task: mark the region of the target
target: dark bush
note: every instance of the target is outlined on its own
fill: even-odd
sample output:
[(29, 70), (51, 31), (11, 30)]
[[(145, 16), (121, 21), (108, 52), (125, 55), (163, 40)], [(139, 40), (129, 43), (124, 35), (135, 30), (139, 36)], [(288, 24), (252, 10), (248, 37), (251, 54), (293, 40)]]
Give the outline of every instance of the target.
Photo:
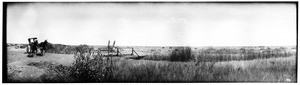
[(173, 50), (170, 56), (170, 61), (188, 61), (193, 60), (193, 58), (191, 54), (191, 47), (180, 47), (176, 50)]
[(49, 53), (65, 54), (75, 54), (76, 50), (75, 46), (76, 48), (76, 46), (65, 45), (61, 44), (51, 44), (51, 43), (47, 45), (46, 48), (47, 48), (46, 52)]

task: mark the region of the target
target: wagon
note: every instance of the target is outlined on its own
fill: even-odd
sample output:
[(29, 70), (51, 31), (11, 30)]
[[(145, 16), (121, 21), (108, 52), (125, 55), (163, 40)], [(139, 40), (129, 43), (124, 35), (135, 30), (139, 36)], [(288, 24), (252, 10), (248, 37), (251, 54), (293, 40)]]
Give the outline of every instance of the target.
[(44, 42), (38, 43), (37, 38), (35, 37), (31, 38), (28, 38), (28, 41), (29, 43), (26, 49), (26, 53), (28, 53), (27, 57), (34, 57), (35, 55), (39, 56), (43, 56), (45, 52), (46, 47), (45, 47), (48, 43), (46, 39)]

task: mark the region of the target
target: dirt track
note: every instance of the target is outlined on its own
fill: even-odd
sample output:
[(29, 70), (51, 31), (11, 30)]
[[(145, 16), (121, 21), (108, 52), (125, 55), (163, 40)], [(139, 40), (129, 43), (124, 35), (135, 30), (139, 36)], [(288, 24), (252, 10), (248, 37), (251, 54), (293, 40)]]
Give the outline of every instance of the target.
[(26, 82), (43, 82), (40, 80), (40, 76), (46, 72), (45, 69), (37, 67), (33, 65), (28, 65), (28, 64), (33, 63), (46, 62), (44, 61), (50, 62), (53, 64), (58, 65), (60, 64), (66, 66), (71, 66), (73, 61), (74, 61), (73, 55), (69, 54), (55, 54), (47, 53), (43, 56), (27, 57), (27, 54), (23, 53), (25, 52), (25, 49), (16, 49), (12, 47), (10, 47), (9, 49), (8, 47), (7, 60), (8, 64), (7, 65), (8, 69), (7, 70), (8, 72), (8, 76), (15, 81)]

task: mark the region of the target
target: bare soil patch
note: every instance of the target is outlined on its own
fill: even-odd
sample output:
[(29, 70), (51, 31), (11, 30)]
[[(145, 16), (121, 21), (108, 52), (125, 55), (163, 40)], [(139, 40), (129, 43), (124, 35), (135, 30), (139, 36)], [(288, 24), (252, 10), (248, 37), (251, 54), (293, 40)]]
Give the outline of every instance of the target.
[(9, 82), (43, 82), (40, 77), (44, 74), (47, 73), (47, 67), (51, 66), (52, 65), (58, 65), (71, 66), (74, 59), (73, 54), (57, 54), (47, 53), (43, 56), (41, 56), (27, 57), (27, 54), (25, 54), (25, 49), (15, 49), (11, 47), (12, 48), (8, 48), (7, 59), (7, 69), (8, 77)]

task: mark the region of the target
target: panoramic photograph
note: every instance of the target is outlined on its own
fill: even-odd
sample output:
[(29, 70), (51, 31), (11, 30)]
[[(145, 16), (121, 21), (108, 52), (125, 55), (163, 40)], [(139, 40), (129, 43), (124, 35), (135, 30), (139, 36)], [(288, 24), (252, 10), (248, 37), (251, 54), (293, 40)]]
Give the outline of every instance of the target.
[(3, 83), (117, 83), (121, 82), (138, 83), (204, 83), (232, 82), (243, 83), (251, 82), (266, 83), (272, 82), (281, 83), (297, 83), (297, 12), (298, 2), (277, 2), (276, 3), (260, 2), (243, 3), (223, 2), (67, 2), (21, 2), (3, 2), (4, 17), (3, 22), (7, 23), (3, 27), (4, 40), (3, 45)]

